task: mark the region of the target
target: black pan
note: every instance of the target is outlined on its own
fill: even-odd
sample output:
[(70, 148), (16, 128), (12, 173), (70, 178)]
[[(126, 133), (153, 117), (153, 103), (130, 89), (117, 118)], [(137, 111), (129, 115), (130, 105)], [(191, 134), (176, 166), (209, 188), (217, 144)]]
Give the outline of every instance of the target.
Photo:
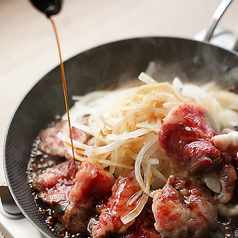
[[(65, 71), (66, 75), (69, 99), (69, 106), (73, 106), (73, 102), (70, 97), (73, 95), (83, 95), (91, 91), (106, 88), (113, 88), (130, 80), (137, 78), (139, 74), (147, 69), (151, 62), (156, 63), (159, 69), (155, 77), (158, 81), (171, 81), (174, 77), (178, 76), (184, 81), (205, 83), (204, 82), (214, 81), (223, 88), (229, 88), (234, 85), (234, 91), (238, 93), (238, 55), (234, 53), (212, 45), (208, 43), (200, 42), (188, 39), (161, 37), (150, 37), (146, 38), (141, 38), (124, 40), (117, 42), (106, 44), (84, 52), (72, 58), (65, 62)], [(12, 195), (15, 201), (24, 215), (40, 232), (47, 237), (56, 237), (48, 227), (40, 214), (32, 196), (30, 188), (27, 182), (27, 175), (26, 171), (35, 139), (41, 130), (47, 127), (49, 123), (55, 120), (56, 115), (61, 115), (65, 113), (64, 99), (61, 81), (61, 72), (59, 67), (56, 67), (38, 82), (26, 96), (18, 108), (11, 122), (5, 143), (5, 150), (4, 167), (7, 182)]]
[[(145, 71), (150, 62), (155, 62), (160, 65), (160, 69), (157, 80), (172, 80), (175, 76), (179, 76), (183, 80), (198, 82), (216, 81), (222, 87), (226, 88), (231, 86), (235, 86), (237, 92), (238, 84), (238, 55), (228, 51), (209, 44), (186, 39), (158, 37), (148, 38), (129, 39), (100, 46), (82, 53), (65, 62), (65, 67), (68, 89), (68, 95), (82, 95), (90, 91), (110, 87), (137, 77), (141, 71)], [(38, 82), (23, 100), (16, 112), (11, 122), (6, 140), (4, 165), (6, 177), (10, 190), (15, 201), (26, 218), (40, 231), (47, 237), (56, 237), (45, 223), (36, 206), (28, 184), (26, 171), (34, 140), (42, 129), (46, 128), (48, 124), (54, 120), (56, 115), (61, 115), (65, 113), (63, 94), (61, 80), (60, 68), (56, 67)], [(70, 98), (69, 105), (73, 106), (73, 102)]]

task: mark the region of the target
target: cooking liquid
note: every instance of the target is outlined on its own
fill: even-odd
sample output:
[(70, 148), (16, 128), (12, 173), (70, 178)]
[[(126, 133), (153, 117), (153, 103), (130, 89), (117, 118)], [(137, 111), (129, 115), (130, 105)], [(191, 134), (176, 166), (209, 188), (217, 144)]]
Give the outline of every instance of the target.
[(65, 75), (64, 67), (62, 59), (61, 50), (59, 42), (59, 40), (55, 24), (52, 18), (49, 17), (50, 20), (52, 24), (54, 31), (57, 43), (58, 51), (59, 52), (60, 64), (62, 78), (62, 82), (64, 95), (65, 104), (67, 116), (68, 124), (68, 126), (70, 137), (72, 151), (72, 155), (75, 162), (75, 155), (74, 151), (73, 142), (71, 126), (69, 113), (68, 102), (67, 89)]

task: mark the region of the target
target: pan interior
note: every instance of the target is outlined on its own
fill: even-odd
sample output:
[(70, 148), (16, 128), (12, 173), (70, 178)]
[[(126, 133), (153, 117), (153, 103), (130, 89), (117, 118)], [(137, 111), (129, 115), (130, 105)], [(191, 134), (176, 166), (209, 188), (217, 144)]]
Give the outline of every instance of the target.
[[(100, 46), (82, 53), (65, 62), (65, 70), (68, 89), (69, 101), (69, 106), (73, 106), (72, 95), (81, 95), (97, 89), (112, 88), (116, 87), (138, 77), (139, 73), (146, 70), (152, 64), (156, 65), (157, 72), (154, 76), (156, 80), (163, 81), (170, 81), (176, 76), (180, 77), (182, 81), (202, 82), (215, 81), (222, 87), (226, 88), (232, 86), (238, 87), (238, 60), (236, 55), (220, 48), (207, 44), (190, 40), (175, 38), (157, 37), (147, 38), (129, 39)], [(33, 199), (27, 180), (27, 175), (26, 171), (28, 162), (30, 158), (34, 140), (42, 129), (46, 128), (49, 123), (55, 120), (55, 116), (64, 114), (65, 112), (63, 92), (61, 82), (60, 68), (56, 67), (37, 83), (26, 96), (18, 108), (11, 122), (5, 144), (5, 153), (4, 166), (8, 184), (14, 199), (23, 213), (31, 222), (37, 228), (47, 237), (56, 237), (46, 224), (38, 211)]]

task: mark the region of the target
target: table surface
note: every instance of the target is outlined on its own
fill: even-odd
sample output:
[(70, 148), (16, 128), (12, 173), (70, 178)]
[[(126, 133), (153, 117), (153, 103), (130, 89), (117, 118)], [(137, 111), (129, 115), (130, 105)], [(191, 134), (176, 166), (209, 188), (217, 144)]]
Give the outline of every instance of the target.
[[(213, 14), (221, 0), (162, 0), (83, 0), (68, 0), (63, 3), (62, 11), (54, 17), (60, 40), (63, 60), (65, 60), (85, 50), (101, 44), (117, 40), (134, 37), (149, 36), (174, 36), (179, 37), (192, 38), (198, 33), (207, 27)], [(34, 85), (39, 80), (48, 72), (59, 64), (59, 60), (56, 43), (52, 27), (49, 20), (42, 14), (34, 8), (28, 0), (0, 0), (0, 106), (0, 143), (2, 148), (0, 150), (0, 161), (2, 167), (2, 159), (4, 155), (4, 142), (9, 124), (16, 109), (23, 98)], [(238, 1), (234, 0), (223, 16), (219, 24), (235, 34), (238, 34), (238, 16), (237, 12), (238, 6)], [(0, 185), (4, 178), (3, 171), (0, 166)]]

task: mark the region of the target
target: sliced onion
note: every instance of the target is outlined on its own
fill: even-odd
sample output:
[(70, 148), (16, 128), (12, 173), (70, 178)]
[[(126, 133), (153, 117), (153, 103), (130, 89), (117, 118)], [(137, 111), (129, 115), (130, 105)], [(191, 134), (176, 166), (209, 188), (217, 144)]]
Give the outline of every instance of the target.
[(142, 148), (138, 154), (136, 158), (135, 165), (135, 176), (140, 186), (143, 191), (147, 192), (146, 190), (146, 186), (142, 178), (140, 170), (141, 170), (141, 165), (143, 158), (145, 154), (150, 148), (153, 145), (157, 142), (158, 142), (158, 139), (155, 135), (155, 137), (146, 143)]
[[(91, 146), (89, 146), (78, 141), (73, 140), (73, 145), (76, 149), (77, 148), (84, 150), (91, 148)], [(60, 131), (57, 135), (57, 137), (63, 141), (64, 142), (70, 145), (71, 145), (71, 141), (69, 137), (65, 135), (61, 132)]]
[(150, 130), (158, 133), (161, 127), (161, 123), (162, 124), (160, 119), (158, 118), (156, 121), (156, 123), (149, 123), (148, 120), (146, 121), (141, 122), (136, 124), (137, 127), (139, 128), (143, 128), (150, 129)]
[(141, 191), (140, 189), (139, 191), (135, 193), (135, 194), (131, 196), (129, 200), (128, 199), (127, 203), (130, 207), (137, 199), (138, 201), (138, 199), (143, 193), (142, 189)]
[(150, 132), (150, 130), (143, 128), (141, 129), (139, 129), (134, 131), (121, 134), (108, 134), (106, 138), (109, 140), (124, 140), (138, 137), (143, 135), (149, 132)]
[(206, 173), (206, 174), (201, 177), (203, 178), (201, 178), (209, 189), (214, 192), (218, 194), (220, 194), (222, 192), (222, 188), (219, 178), (220, 180), (220, 174), (218, 172), (212, 171), (210, 173)]
[[(126, 169), (131, 169), (134, 164), (135, 176), (143, 192), (151, 196), (150, 186), (154, 179), (160, 183), (166, 182), (166, 178), (171, 171), (169, 159), (162, 150), (158, 142), (158, 134), (164, 119), (173, 107), (184, 101), (200, 103), (212, 113), (216, 122), (226, 125), (236, 125), (238, 120), (238, 112), (236, 111), (238, 107), (237, 96), (229, 97), (230, 93), (219, 93), (220, 90), (211, 84), (200, 87), (190, 84), (183, 84), (178, 77), (174, 79), (172, 85), (168, 83), (159, 83), (147, 74), (142, 72), (139, 76), (139, 80), (145, 83), (144, 85), (126, 89), (120, 89), (112, 91), (99, 91), (90, 93), (84, 96), (75, 97), (76, 102), (74, 107), (70, 111), (72, 125), (80, 129), (93, 136), (88, 145), (75, 141), (73, 141), (77, 159), (82, 161), (87, 158), (94, 162), (99, 162), (103, 166), (109, 166), (109, 172), (113, 173), (115, 172), (119, 175)], [(89, 115), (89, 126), (82, 125), (78, 123), (79, 119), (85, 115)], [(70, 145), (70, 139), (66, 135), (58, 133), (58, 136), (65, 144)], [(131, 221), (134, 217), (128, 218), (125, 216), (125, 222)], [(232, 104), (231, 107), (227, 104)]]
[(89, 135), (93, 135), (93, 134), (90, 129), (90, 127), (77, 122), (73, 122), (72, 121), (71, 126), (83, 131), (89, 134)]
[(148, 196), (144, 193), (143, 193), (139, 202), (138, 206), (136, 207), (131, 211), (127, 214), (125, 216), (121, 217), (121, 221), (124, 223), (122, 224), (126, 224), (132, 221), (140, 214), (148, 200)]
[(184, 101), (185, 98), (183, 94), (182, 93), (183, 84), (182, 84), (181, 80), (177, 77), (175, 77), (172, 83), (173, 89), (176, 96), (182, 101)]
[(151, 77), (147, 74), (143, 72), (142, 71), (138, 77), (139, 80), (147, 84), (148, 85), (154, 84), (158, 84), (158, 82), (156, 81)]
[(156, 177), (161, 180), (165, 182), (167, 182), (166, 176), (165, 178), (162, 173), (152, 166), (152, 169), (153, 173), (155, 176)]
[(228, 204), (218, 204), (217, 207), (219, 215), (226, 217), (234, 217), (238, 215), (238, 204), (226, 203)]
[[(116, 149), (122, 145), (124, 143), (125, 143), (126, 140), (124, 139), (125, 140), (121, 139), (123, 140), (118, 140), (113, 142), (109, 144), (104, 146), (98, 147), (92, 149), (93, 150), (93, 154), (95, 155), (107, 153), (112, 151)], [(90, 149), (92, 148), (88, 148)]]

